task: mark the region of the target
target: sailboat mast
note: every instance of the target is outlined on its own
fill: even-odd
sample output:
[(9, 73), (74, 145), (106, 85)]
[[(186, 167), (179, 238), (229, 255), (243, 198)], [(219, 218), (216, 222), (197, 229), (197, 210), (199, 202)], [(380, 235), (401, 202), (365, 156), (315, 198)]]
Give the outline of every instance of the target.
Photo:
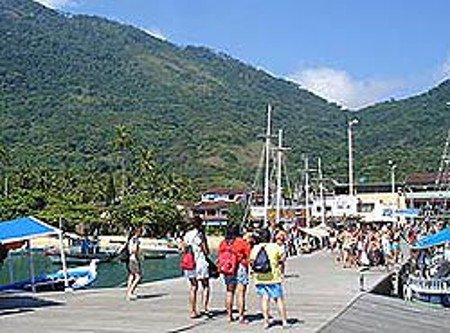
[(318, 169), (319, 183), (320, 195), (321, 215), (321, 224), (324, 225), (325, 225), (325, 208), (324, 195), (323, 182), (323, 178), (321, 162), (321, 158), (319, 156), (318, 161)]
[(277, 160), (277, 186), (276, 207), (276, 223), (278, 224), (280, 221), (281, 198), (282, 192), (282, 186), (281, 182), (282, 172), (282, 139), (283, 131), (281, 128), (278, 133), (278, 139)]
[(309, 229), (310, 225), (310, 221), (309, 204), (309, 164), (308, 157), (309, 156), (305, 155), (304, 164), (305, 162), (305, 213), (306, 225)]
[(264, 227), (268, 227), (268, 219), (269, 197), (269, 169), (270, 159), (271, 137), (271, 106), (272, 105), (268, 104), (267, 111), (267, 128), (266, 132), (265, 151), (265, 169), (264, 192)]

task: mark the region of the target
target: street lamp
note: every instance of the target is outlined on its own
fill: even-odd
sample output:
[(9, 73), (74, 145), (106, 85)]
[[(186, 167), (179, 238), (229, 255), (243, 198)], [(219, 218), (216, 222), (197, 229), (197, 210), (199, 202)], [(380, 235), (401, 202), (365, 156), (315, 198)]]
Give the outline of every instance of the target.
[(395, 170), (397, 166), (392, 160), (389, 160), (388, 163), (391, 169), (391, 191), (394, 195), (395, 191)]
[(354, 195), (353, 182), (353, 157), (352, 136), (352, 128), (353, 126), (358, 124), (359, 123), (358, 119), (354, 119), (348, 122), (348, 159), (349, 173), (348, 177), (349, 181), (349, 195), (352, 196)]

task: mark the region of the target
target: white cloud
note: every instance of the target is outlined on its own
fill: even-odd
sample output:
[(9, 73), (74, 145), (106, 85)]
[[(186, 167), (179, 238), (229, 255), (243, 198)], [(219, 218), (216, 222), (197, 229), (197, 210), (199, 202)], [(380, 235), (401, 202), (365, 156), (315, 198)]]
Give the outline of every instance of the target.
[(450, 58), (447, 58), (443, 63), (441, 66), (440, 72), (439, 75), (438, 80), (441, 81), (445, 80), (450, 79)]
[(391, 97), (390, 94), (403, 87), (403, 82), (399, 80), (382, 80), (368, 79), (362, 80), (352, 77), (348, 72), (327, 67), (315, 67), (311, 68), (304, 68), (289, 76), (289, 79), (297, 83), (302, 87), (330, 101), (351, 109), (357, 109)]
[(59, 9), (61, 8), (66, 7), (77, 4), (80, 1), (76, 0), (33, 0), (47, 7), (54, 9)]
[(162, 31), (156, 28), (140, 28), (141, 30), (150, 35), (161, 40), (166, 41), (167, 39), (167, 38), (162, 32)]

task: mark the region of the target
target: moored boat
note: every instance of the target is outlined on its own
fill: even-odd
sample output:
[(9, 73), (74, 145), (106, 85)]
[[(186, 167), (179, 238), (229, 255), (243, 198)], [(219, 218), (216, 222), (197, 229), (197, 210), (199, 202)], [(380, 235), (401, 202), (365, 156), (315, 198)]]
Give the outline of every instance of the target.
[[(36, 291), (60, 291), (65, 289), (65, 275), (63, 270), (59, 270), (59, 271), (47, 274), (43, 274), (34, 278), (34, 281), (30, 279), (6, 285), (0, 286), (0, 291), (10, 291), (17, 290), (32, 291), (33, 289)], [(67, 277), (68, 287), (75, 289), (79, 289), (86, 288), (96, 280), (97, 276), (97, 268), (98, 260), (92, 260), (89, 265), (71, 268), (67, 270)]]
[(419, 278), (410, 278), (406, 286), (407, 290), (406, 294), (409, 295), (408, 298), (415, 299), (417, 300), (434, 304), (438, 304), (446, 307), (450, 307), (450, 278), (433, 279)]

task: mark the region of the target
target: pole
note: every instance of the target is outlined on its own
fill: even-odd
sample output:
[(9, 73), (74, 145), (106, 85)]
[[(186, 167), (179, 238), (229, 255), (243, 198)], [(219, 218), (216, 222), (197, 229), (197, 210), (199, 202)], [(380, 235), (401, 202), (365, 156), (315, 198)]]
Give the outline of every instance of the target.
[(281, 128), (278, 133), (278, 139), (277, 160), (277, 187), (276, 208), (276, 223), (278, 224), (280, 221), (281, 198), (282, 192), (281, 182), (282, 172), (282, 139), (283, 131)]
[(30, 271), (31, 281), (32, 292), (35, 293), (36, 293), (35, 280), (35, 272), (34, 265), (33, 254), (31, 248), (30, 240), (27, 241), (27, 245), (29, 260), (29, 267)]
[(321, 164), (321, 159), (319, 156), (318, 160), (318, 164), (319, 182), (320, 195), (321, 209), (321, 222), (322, 226), (325, 226), (325, 209), (323, 185), (323, 178)]
[(8, 186), (9, 186), (8, 181), (8, 176), (5, 175), (4, 182), (4, 196), (5, 198), (8, 197), (8, 189), (9, 191)]
[(353, 149), (352, 126), (358, 124), (358, 119), (354, 119), (348, 122), (348, 156), (349, 162), (348, 160), (349, 172), (349, 176), (348, 174), (349, 182), (349, 194), (350, 196), (354, 196), (354, 190), (353, 181), (354, 183), (353, 176)]
[(271, 130), (271, 106), (272, 105), (268, 104), (267, 111), (267, 128), (266, 132), (265, 151), (265, 170), (264, 193), (264, 227), (268, 227), (268, 219), (269, 197), (269, 166), (270, 162)]
[(309, 156), (305, 155), (305, 161), (304, 159), (305, 165), (305, 211), (306, 209), (305, 213), (306, 225), (309, 229), (310, 225), (310, 221), (309, 204), (309, 174), (308, 157)]
[(11, 285), (14, 281), (14, 273), (13, 268), (14, 270), (12, 263), (13, 258), (10, 251), (9, 250), (7, 256), (9, 257), (7, 258), (8, 262), (8, 266), (9, 274), (10, 283)]
[(395, 167), (397, 166), (393, 165), (391, 168), (391, 190), (394, 195), (395, 192)]
[(65, 291), (69, 289), (68, 277), (67, 270), (67, 266), (64, 248), (63, 239), (62, 223), (62, 219), (63, 218), (59, 217), (59, 229), (60, 229), (59, 233), (60, 253), (62, 265), (63, 273), (64, 277), (64, 281)]
[(353, 197), (354, 192), (353, 191), (353, 160), (352, 133), (352, 122), (348, 122), (348, 159), (349, 173), (348, 177), (349, 181), (349, 195)]

